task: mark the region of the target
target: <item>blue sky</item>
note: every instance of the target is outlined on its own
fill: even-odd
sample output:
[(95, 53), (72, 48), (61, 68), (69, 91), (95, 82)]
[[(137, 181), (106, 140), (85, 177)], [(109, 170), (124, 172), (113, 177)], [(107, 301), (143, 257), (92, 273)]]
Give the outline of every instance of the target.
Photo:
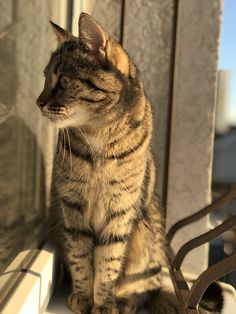
[(224, 0), (223, 15), (223, 21), (221, 33), (220, 46), (220, 50), (219, 69), (229, 69), (231, 72), (231, 82), (229, 98), (229, 105), (227, 114), (230, 120), (236, 124), (236, 0)]

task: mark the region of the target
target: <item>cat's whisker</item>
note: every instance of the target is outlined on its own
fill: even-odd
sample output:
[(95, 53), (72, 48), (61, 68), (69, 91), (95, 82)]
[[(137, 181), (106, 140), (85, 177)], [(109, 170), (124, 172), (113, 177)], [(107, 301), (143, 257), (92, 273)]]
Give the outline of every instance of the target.
[(72, 156), (71, 147), (71, 143), (68, 129), (66, 128), (65, 128), (67, 135), (69, 148), (70, 162), (70, 174), (68, 186), (68, 192), (70, 188), (70, 186), (71, 180), (73, 171)]
[[(57, 162), (60, 156), (63, 145), (62, 140), (60, 143), (60, 147), (56, 157), (55, 160), (55, 164)], [(61, 131), (62, 130), (59, 130), (59, 136)]]
[[(85, 140), (85, 141), (88, 146), (93, 158), (96, 160), (98, 157), (95, 151), (92, 147), (87, 137), (81, 129), (82, 128), (78, 127), (78, 130), (81, 134)], [(77, 117), (77, 114), (75, 113), (72, 115), (75, 117)]]
[(95, 151), (90, 144), (88, 138), (87, 137), (79, 127), (78, 129), (84, 138), (87, 144), (88, 145), (94, 159), (96, 160), (97, 159), (97, 155), (96, 155)]
[(64, 129), (62, 129), (63, 133), (63, 149), (64, 147), (62, 161), (60, 166), (55, 176), (56, 178), (58, 175), (59, 174), (64, 162), (66, 153), (66, 147), (65, 149), (66, 141), (65, 133)]

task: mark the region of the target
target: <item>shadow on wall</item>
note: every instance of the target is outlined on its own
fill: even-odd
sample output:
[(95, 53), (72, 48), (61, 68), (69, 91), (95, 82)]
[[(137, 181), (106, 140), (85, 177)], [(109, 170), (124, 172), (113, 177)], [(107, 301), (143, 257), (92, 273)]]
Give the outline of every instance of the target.
[(45, 215), (45, 206), (44, 202), (45, 198), (45, 173), (43, 160), (43, 156), (39, 149), (35, 135), (30, 130), (22, 119), (12, 114), (14, 112), (13, 107), (7, 108), (5, 104), (0, 103), (0, 194), (0, 273), (20, 251), (36, 246), (41, 238), (41, 231)]

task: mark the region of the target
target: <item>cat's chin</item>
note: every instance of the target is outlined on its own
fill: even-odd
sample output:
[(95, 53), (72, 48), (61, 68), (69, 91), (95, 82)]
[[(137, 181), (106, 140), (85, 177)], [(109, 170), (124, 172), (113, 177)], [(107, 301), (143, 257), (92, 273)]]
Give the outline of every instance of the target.
[(67, 118), (65, 117), (59, 117), (55, 115), (45, 114), (42, 115), (49, 120), (52, 124), (59, 127), (60, 125), (64, 125), (68, 124), (66, 122)]
[(68, 120), (70, 119), (60, 119), (52, 118), (48, 118), (51, 123), (55, 126), (59, 128), (64, 128), (73, 126), (73, 124), (69, 121)]
[(79, 105), (76, 103), (71, 103), (70, 106), (67, 106), (64, 111), (59, 114), (54, 112), (53, 110), (47, 110), (45, 106), (45, 108), (43, 108), (42, 113), (46, 118), (50, 120), (53, 125), (59, 128), (76, 127), (81, 127), (88, 124), (90, 122), (90, 114), (86, 107)]
[(84, 122), (85, 121), (80, 121), (80, 119), (76, 118), (72, 116), (72, 117), (59, 118), (57, 117), (48, 117), (48, 118), (52, 124), (56, 127), (62, 129), (60, 128), (77, 127), (81, 127), (85, 125)]

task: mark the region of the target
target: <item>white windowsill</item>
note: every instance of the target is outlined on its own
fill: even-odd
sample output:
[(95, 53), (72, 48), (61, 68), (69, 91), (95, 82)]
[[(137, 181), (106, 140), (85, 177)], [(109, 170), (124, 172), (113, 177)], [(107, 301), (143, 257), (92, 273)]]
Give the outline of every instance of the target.
[[(7, 269), (4, 274), (0, 276), (0, 297), (8, 280), (11, 280), (13, 276), (19, 275), (21, 269), (24, 269), (26, 264), (27, 256), (32, 253), (37, 253), (37, 255), (30, 267), (28, 267), (21, 280), (9, 298), (1, 312), (3, 314), (66, 314), (72, 313), (67, 306), (67, 297), (69, 293), (69, 288), (64, 285), (56, 288), (52, 296), (52, 293), (54, 288), (55, 256), (55, 251), (53, 247), (46, 245), (42, 250), (25, 251), (20, 253)], [(225, 305), (223, 314), (234, 314), (236, 306), (236, 298), (232, 288), (229, 288), (228, 285), (222, 284), (224, 288)], [(164, 277), (164, 281), (166, 285), (170, 285), (171, 283), (167, 273)], [(141, 314), (147, 313), (144, 309), (138, 313)], [(189, 280), (190, 284), (192, 280), (191, 276), (186, 276)]]
[[(50, 301), (46, 310), (45, 314), (72, 314), (72, 312), (68, 309), (67, 304), (67, 298), (69, 294), (69, 287), (65, 286), (57, 287), (55, 290)], [(224, 290), (224, 298), (225, 302), (224, 306), (224, 310), (222, 314), (235, 314), (236, 304), (236, 294), (234, 290), (231, 286), (228, 285), (223, 283), (224, 284), (221, 284)], [(167, 269), (164, 273), (164, 284), (168, 286), (172, 285), (170, 278), (168, 277), (168, 273)], [(188, 277), (189, 284), (191, 287), (191, 283), (194, 279), (194, 277), (190, 275), (185, 275), (187, 279)], [(138, 314), (148, 314), (148, 312), (144, 309), (140, 310)]]
[[(0, 277), (0, 288), (2, 287), (4, 293), (7, 289), (6, 287), (7, 281), (16, 276), (22, 276), (21, 280), (12, 293), (10, 293), (5, 305), (1, 311), (2, 314), (35, 314), (44, 313), (50, 299), (54, 286), (53, 288), (54, 283), (55, 255), (54, 249), (46, 246), (41, 250), (32, 250), (21, 252)], [(36, 253), (37, 255), (30, 267), (25, 267), (24, 258), (31, 253)], [(22, 272), (23, 268), (26, 270)]]

